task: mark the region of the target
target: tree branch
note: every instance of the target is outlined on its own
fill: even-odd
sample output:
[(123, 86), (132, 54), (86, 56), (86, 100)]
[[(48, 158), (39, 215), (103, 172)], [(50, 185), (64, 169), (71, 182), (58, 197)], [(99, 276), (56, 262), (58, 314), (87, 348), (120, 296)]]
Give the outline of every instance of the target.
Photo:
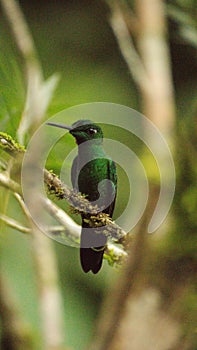
[(120, 51), (128, 67), (132, 77), (138, 87), (141, 89), (148, 90), (150, 82), (146, 71), (142, 61), (135, 47), (127, 26), (124, 15), (125, 7), (121, 6), (120, 2), (115, 0), (107, 0), (107, 4), (108, 4), (111, 10), (110, 24), (115, 36), (120, 49)]
[(0, 299), (1, 321), (1, 340), (0, 349), (26, 349), (33, 350), (33, 334), (29, 324), (22, 319), (18, 306), (13, 294), (13, 288), (9, 286), (8, 282), (5, 278), (3, 271), (0, 271)]
[[(106, 226), (106, 235), (109, 237), (114, 238), (122, 244), (127, 240), (127, 234), (114, 222), (106, 214), (98, 213), (98, 207), (93, 205), (83, 196), (62, 183), (60, 179), (54, 174), (45, 169), (44, 170), (44, 180), (48, 188), (50, 193), (61, 199), (66, 199), (71, 206), (79, 213), (90, 213), (89, 221), (94, 225), (98, 222), (98, 226), (101, 224)], [(66, 230), (65, 234), (75, 243), (79, 240), (79, 228), (67, 214), (48, 199), (43, 198), (43, 204), (49, 213), (55, 217), (59, 223), (65, 226)], [(25, 149), (13, 140), (10, 135), (4, 133), (0, 133), (0, 147), (10, 155), (15, 157), (18, 153), (24, 155)], [(23, 201), (21, 188), (17, 183), (0, 173), (0, 184), (6, 187), (12, 190), (18, 194), (15, 195), (21, 206), (26, 216), (28, 217), (29, 213)], [(113, 260), (120, 263), (121, 256), (124, 260), (127, 255), (122, 249), (110, 243), (110, 246), (106, 248), (106, 252), (105, 256), (109, 263)], [(22, 156), (19, 160), (22, 161)]]
[[(43, 200), (43, 205), (47, 210), (59, 223), (63, 225), (62, 229), (53, 227), (49, 228), (48, 235), (52, 237), (55, 236), (60, 235), (60, 236), (64, 235), (74, 243), (77, 244), (79, 243), (80, 237), (81, 226), (76, 224), (62, 209), (57, 206), (47, 198)], [(106, 247), (104, 258), (112, 265), (115, 263), (120, 264), (127, 258), (127, 252), (123, 249), (115, 244), (108, 243)], [(22, 192), (20, 187), (17, 183), (10, 179), (4, 174), (0, 173), (0, 185), (1, 185), (10, 190), (13, 191), (23, 210), (26, 216), (30, 219), (30, 215), (25, 205), (21, 196)], [(108, 219), (109, 218), (104, 218), (106, 226), (106, 231), (111, 235), (115, 236), (121, 233), (121, 242), (124, 247), (124, 240), (126, 241), (127, 236), (121, 228), (113, 222)], [(16, 229), (22, 232), (26, 230), (18, 223), (13, 221), (12, 228), (15, 223)], [(64, 189), (65, 185), (62, 184), (60, 180), (56, 178), (58, 182), (58, 187), (61, 184), (60, 190)], [(2, 220), (11, 226), (11, 222), (8, 223), (8, 219), (2, 217)], [(81, 195), (80, 194), (78, 200), (80, 204)], [(97, 220), (103, 221), (103, 218), (97, 218)], [(82, 207), (84, 204), (82, 201)], [(90, 206), (91, 209), (91, 203)]]
[(0, 185), (6, 188), (7, 188), (7, 189), (20, 194), (21, 195), (22, 195), (22, 191), (20, 185), (14, 181), (10, 179), (7, 175), (7, 174), (0, 173)]
[(20, 223), (13, 219), (3, 214), (0, 214), (0, 220), (4, 222), (8, 226), (21, 232), (26, 234), (31, 232), (30, 228), (25, 227), (20, 224)]
[(95, 223), (101, 224), (106, 227), (106, 235), (109, 237), (115, 238), (116, 240), (120, 240), (124, 238), (126, 234), (116, 223), (112, 221), (110, 217), (106, 214), (98, 211), (98, 207), (91, 204), (85, 197), (78, 193), (74, 190), (69, 189), (67, 185), (63, 184), (59, 178), (54, 174), (50, 172), (45, 169), (44, 172), (44, 178), (45, 182), (50, 190), (59, 198), (65, 198), (71, 206), (73, 206), (75, 210), (81, 214), (85, 214), (90, 213), (89, 219), (90, 225), (95, 225)]
[[(44, 117), (58, 80), (58, 76), (54, 75), (46, 81), (44, 81), (42, 69), (41, 65), (37, 57), (37, 53), (25, 18), (20, 7), (20, 4), (14, 0), (1, 0), (2, 7), (13, 32), (16, 44), (24, 61), (27, 91), (25, 104), (17, 133), (20, 143), (23, 145), (28, 132), (31, 135), (33, 131), (37, 129)], [(56, 260), (51, 241), (47, 240), (35, 226), (29, 215), (28, 217), (32, 234), (32, 254), (36, 267), (36, 275), (38, 279), (39, 291), (39, 302), (41, 310), (44, 348), (52, 350), (62, 347), (64, 341), (63, 320), (61, 294), (58, 284), (58, 270), (56, 264)], [(21, 190), (13, 187), (13, 191), (22, 195)], [(46, 274), (46, 265), (48, 269)], [(6, 184), (4, 180), (4, 185)]]

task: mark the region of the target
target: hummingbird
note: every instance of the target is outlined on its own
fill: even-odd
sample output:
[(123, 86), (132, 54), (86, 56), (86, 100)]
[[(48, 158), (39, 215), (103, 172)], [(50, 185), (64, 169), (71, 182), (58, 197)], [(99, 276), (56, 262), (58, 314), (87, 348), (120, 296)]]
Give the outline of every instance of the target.
[[(103, 146), (103, 132), (100, 126), (90, 120), (79, 120), (70, 126), (49, 122), (46, 124), (49, 125), (69, 130), (69, 132), (75, 139), (78, 146), (78, 154), (73, 161), (71, 172), (71, 179), (73, 188), (85, 196), (92, 204), (96, 204), (98, 208), (98, 213), (100, 212), (108, 214), (111, 219), (112, 217), (115, 205), (117, 190), (117, 177), (116, 166), (113, 160), (106, 155)], [(102, 265), (104, 251), (107, 241), (107, 236), (103, 233), (104, 229), (104, 225), (98, 228), (90, 226), (89, 220), (91, 213), (81, 213), (82, 221), (82, 226), (80, 244), (80, 260), (82, 268), (85, 273), (92, 271), (95, 275), (99, 271)]]

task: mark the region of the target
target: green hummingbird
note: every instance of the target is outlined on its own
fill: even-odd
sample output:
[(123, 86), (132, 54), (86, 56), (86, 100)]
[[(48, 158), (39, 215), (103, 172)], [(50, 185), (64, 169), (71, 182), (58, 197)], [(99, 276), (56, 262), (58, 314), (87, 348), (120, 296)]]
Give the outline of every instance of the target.
[[(116, 200), (117, 186), (117, 179), (116, 166), (113, 160), (107, 156), (103, 148), (103, 133), (101, 127), (90, 120), (79, 120), (70, 126), (54, 123), (46, 123), (49, 125), (69, 130), (70, 134), (74, 137), (78, 146), (78, 154), (73, 162), (71, 172), (71, 179), (73, 188), (85, 195), (88, 200), (93, 204), (97, 204), (98, 212), (102, 212), (107, 214), (112, 217)], [(80, 259), (82, 268), (85, 273), (91, 271), (95, 274), (99, 271), (102, 265), (103, 255), (107, 240), (107, 236), (103, 233), (104, 229), (104, 226), (95, 228), (91, 226), (91, 228), (88, 219), (91, 213), (85, 213), (81, 215), (82, 217), (82, 227), (80, 245)]]

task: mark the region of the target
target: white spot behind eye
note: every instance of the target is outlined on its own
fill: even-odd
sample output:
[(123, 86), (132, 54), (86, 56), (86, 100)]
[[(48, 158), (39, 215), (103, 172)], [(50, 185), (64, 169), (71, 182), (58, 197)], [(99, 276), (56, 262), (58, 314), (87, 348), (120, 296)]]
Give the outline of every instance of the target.
[(92, 134), (97, 133), (97, 129), (91, 128), (87, 131), (90, 131), (88, 132)]

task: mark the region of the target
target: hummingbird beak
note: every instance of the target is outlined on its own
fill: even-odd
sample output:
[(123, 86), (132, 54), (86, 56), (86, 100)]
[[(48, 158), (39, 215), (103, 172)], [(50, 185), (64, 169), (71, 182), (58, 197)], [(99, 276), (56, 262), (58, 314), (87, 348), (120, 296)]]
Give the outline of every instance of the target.
[(72, 130), (72, 128), (73, 127), (69, 126), (62, 124), (55, 123), (51, 122), (47, 122), (46, 125), (53, 126), (65, 129), (70, 130)]

